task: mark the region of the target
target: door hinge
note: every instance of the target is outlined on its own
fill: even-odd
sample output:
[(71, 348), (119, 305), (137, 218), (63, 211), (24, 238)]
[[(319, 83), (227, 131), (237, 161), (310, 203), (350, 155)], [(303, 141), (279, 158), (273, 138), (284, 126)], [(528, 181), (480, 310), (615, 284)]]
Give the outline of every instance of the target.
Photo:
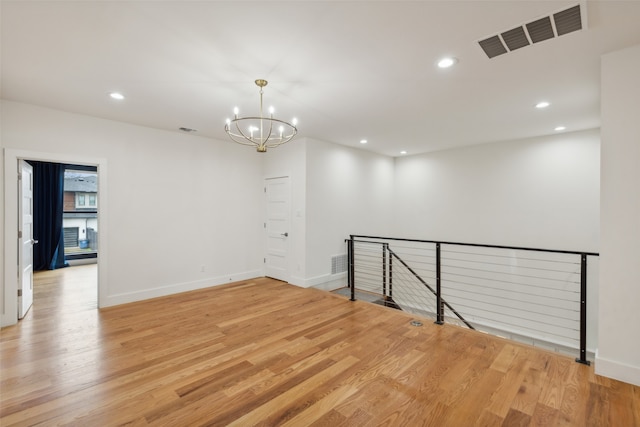
[(21, 181), (22, 179), (22, 174), (18, 173), (18, 181)]
[(19, 239), (22, 238), (22, 231), (18, 231), (18, 237)]
[(18, 297), (22, 297), (22, 289), (18, 289)]
[(263, 224), (265, 229), (266, 229), (266, 222)]
[(267, 189), (265, 186), (264, 188), (264, 193), (268, 192), (267, 191)]
[(263, 263), (266, 263), (266, 258), (263, 258)]

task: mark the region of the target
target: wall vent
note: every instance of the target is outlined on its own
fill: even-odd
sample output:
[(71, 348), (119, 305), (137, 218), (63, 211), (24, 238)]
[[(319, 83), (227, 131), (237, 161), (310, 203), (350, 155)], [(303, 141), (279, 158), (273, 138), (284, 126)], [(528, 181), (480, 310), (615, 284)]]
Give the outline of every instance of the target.
[(331, 274), (335, 274), (345, 272), (347, 271), (348, 262), (347, 258), (347, 254), (336, 255), (332, 256), (331, 261)]
[(511, 29), (501, 32), (478, 41), (480, 46), (488, 57), (492, 58), (523, 47), (586, 28), (586, 18), (585, 3), (582, 2), (576, 5)]

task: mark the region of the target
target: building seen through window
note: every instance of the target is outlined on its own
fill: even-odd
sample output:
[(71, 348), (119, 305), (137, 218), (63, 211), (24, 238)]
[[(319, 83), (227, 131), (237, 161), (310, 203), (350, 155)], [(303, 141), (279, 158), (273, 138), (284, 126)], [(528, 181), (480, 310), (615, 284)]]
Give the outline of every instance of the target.
[(65, 171), (64, 186), (64, 205), (63, 224), (65, 255), (66, 259), (88, 258), (97, 257), (98, 229), (97, 213), (98, 196), (98, 180), (97, 171), (77, 170), (69, 168)]

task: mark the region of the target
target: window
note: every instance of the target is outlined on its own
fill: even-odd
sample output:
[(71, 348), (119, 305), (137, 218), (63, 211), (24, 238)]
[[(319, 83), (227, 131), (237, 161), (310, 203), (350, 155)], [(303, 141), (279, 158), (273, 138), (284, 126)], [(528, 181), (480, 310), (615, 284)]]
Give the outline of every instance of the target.
[(95, 209), (97, 206), (97, 197), (96, 193), (81, 193), (75, 192), (76, 208), (79, 209), (86, 209), (84, 208)]
[(72, 165), (67, 165), (64, 181), (64, 211), (63, 218), (65, 257), (68, 260), (97, 257), (98, 239), (98, 200), (97, 196), (98, 186), (96, 168)]

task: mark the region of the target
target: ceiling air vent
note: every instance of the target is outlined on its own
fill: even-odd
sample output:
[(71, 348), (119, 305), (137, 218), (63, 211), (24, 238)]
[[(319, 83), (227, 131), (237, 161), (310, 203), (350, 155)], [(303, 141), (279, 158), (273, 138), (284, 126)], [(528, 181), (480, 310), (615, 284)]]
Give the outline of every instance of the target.
[(585, 2), (580, 3), (564, 10), (543, 17), (492, 36), (486, 38), (477, 42), (490, 59), (529, 45), (533, 43), (537, 43), (572, 32), (586, 28), (585, 9)]
[(480, 45), (490, 59), (491, 58), (508, 52), (503, 44), (499, 36), (495, 35), (497, 36), (490, 37), (486, 39), (479, 42)]
[(544, 17), (544, 18), (534, 21), (530, 23), (526, 24), (526, 28), (533, 43), (539, 42), (555, 37), (550, 17)]
[(577, 5), (571, 8), (554, 14), (553, 16), (558, 36), (582, 29), (582, 23), (580, 10), (580, 6)]
[(511, 30), (501, 33), (502, 38), (504, 41), (508, 49), (511, 51), (524, 47), (530, 44), (524, 31), (523, 27), (518, 27)]

